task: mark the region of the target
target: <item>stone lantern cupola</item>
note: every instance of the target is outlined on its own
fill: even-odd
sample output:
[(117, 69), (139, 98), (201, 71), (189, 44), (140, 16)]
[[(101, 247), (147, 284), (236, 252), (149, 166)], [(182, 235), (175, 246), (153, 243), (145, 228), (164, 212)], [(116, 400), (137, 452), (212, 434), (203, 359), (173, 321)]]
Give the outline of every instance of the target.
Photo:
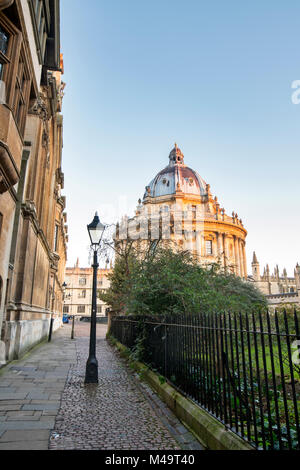
[(173, 149), (170, 153), (169, 158), (170, 161), (169, 165), (171, 166), (176, 165), (184, 165), (184, 156), (180, 149), (178, 147), (176, 143), (175, 142), (175, 146)]

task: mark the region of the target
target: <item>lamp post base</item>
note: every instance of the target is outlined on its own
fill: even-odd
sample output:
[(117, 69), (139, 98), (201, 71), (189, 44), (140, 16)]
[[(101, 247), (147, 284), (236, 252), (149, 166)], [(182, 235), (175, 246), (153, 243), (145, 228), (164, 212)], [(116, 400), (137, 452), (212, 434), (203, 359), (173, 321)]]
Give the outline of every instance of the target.
[(89, 384), (94, 383), (92, 384), (98, 383), (98, 362), (96, 358), (94, 357), (90, 358), (89, 358), (86, 364), (86, 367), (85, 384)]

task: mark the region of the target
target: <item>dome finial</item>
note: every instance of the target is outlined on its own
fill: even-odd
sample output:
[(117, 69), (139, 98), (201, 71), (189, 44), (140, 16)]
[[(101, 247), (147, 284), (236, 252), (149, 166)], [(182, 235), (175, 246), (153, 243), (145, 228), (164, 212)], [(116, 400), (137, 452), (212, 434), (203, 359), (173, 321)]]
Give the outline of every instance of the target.
[(170, 164), (170, 165), (179, 164), (184, 164), (184, 156), (183, 154), (177, 145), (176, 141), (174, 145), (174, 147), (169, 156)]

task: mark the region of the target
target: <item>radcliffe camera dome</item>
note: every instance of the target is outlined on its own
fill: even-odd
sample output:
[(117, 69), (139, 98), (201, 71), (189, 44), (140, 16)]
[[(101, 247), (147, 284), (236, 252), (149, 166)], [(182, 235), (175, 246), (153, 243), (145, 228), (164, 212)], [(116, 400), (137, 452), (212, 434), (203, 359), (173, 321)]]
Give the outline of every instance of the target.
[(212, 194), (210, 187), (196, 171), (186, 166), (183, 153), (176, 144), (169, 156), (169, 164), (161, 171), (155, 177), (146, 188), (143, 201), (139, 199), (134, 216), (130, 218), (124, 217), (117, 226), (115, 242), (128, 240), (137, 242), (136, 248), (138, 252), (143, 253), (159, 243), (161, 247), (169, 249), (182, 250), (190, 252), (195, 260), (204, 265), (218, 262), (224, 270), (246, 279), (247, 275), (247, 268), (245, 247), (247, 232), (237, 213), (233, 212), (231, 216), (227, 215), (225, 210), (220, 204), (217, 197)]
[(203, 196), (207, 194), (207, 184), (199, 174), (184, 164), (184, 156), (176, 144), (169, 156), (169, 165), (157, 174), (157, 175), (146, 188), (144, 199), (148, 197), (154, 198), (162, 196), (171, 195), (175, 194), (180, 191), (185, 194), (196, 196)]

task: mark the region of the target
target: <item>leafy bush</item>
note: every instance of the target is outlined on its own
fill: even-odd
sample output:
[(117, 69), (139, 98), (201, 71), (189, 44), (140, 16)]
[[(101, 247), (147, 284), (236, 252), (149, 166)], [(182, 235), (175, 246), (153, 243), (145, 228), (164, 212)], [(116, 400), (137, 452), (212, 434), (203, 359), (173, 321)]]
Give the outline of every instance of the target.
[(120, 314), (126, 314), (141, 315), (146, 314), (153, 315), (170, 313), (175, 314), (184, 313), (191, 314), (200, 312), (247, 311), (267, 306), (263, 296), (255, 287), (233, 274), (223, 271), (219, 265), (213, 264), (206, 266), (202, 266), (193, 259), (190, 253), (182, 251), (176, 252), (170, 249), (157, 248), (142, 260), (133, 250), (117, 257), (114, 271), (110, 276), (111, 286), (106, 292), (100, 294), (100, 298), (111, 306), (113, 312)]

